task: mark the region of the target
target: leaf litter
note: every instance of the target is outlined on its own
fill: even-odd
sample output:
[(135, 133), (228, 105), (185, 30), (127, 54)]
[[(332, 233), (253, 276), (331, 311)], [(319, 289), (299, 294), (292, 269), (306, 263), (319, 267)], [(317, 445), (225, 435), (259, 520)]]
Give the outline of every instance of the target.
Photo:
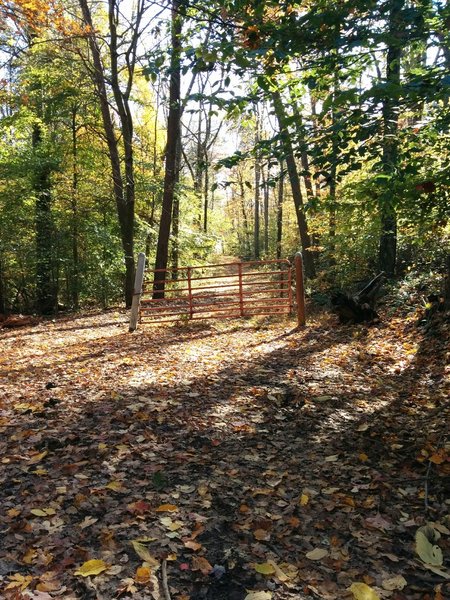
[(395, 315), (376, 327), (337, 327), (334, 318), (319, 313), (304, 330), (296, 331), (292, 321), (243, 321), (142, 329), (131, 335), (126, 332), (126, 315), (120, 311), (58, 319), (1, 334), (0, 395), (1, 528), (0, 589), (3, 598), (110, 599), (114, 598), (192, 600), (387, 598), (394, 600), (439, 600), (448, 596), (450, 555), (450, 506), (444, 483), (450, 472), (448, 438), (448, 321), (434, 338), (417, 328), (413, 319)]

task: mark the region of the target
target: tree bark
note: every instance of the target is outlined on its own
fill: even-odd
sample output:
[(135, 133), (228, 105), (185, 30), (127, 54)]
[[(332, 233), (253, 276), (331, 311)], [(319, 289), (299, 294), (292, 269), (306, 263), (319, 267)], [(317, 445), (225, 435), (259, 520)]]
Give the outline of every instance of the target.
[(180, 66), (182, 22), (179, 14), (180, 0), (173, 0), (171, 14), (172, 23), (171, 32), (172, 52), (171, 56), (169, 94), (169, 109), (167, 131), (167, 140), (165, 158), (165, 171), (162, 210), (159, 229), (155, 265), (155, 269), (161, 269), (160, 272), (155, 273), (153, 298), (163, 298), (165, 286), (164, 281), (168, 261), (169, 241), (171, 225), (174, 195), (177, 176), (177, 147), (180, 136), (180, 120), (181, 114), (180, 95), (181, 79)]
[(279, 124), (281, 140), (284, 149), (285, 159), (295, 207), (300, 239), (302, 247), (305, 271), (305, 275), (310, 278), (315, 277), (315, 267), (313, 255), (310, 252), (311, 242), (306, 217), (304, 211), (304, 206), (299, 175), (295, 159), (292, 143), (286, 122), (286, 115), (281, 96), (279, 91), (274, 91), (272, 97), (275, 113)]
[(280, 160), (280, 176), (278, 184), (277, 205), (277, 226), (276, 249), (276, 258), (280, 260), (282, 253), (282, 242), (283, 220), (283, 210), (284, 188), (284, 164), (282, 160)]
[[(384, 99), (382, 112), (383, 116), (383, 136), (382, 159), (383, 171), (387, 178), (383, 194), (381, 196), (379, 205), (381, 226), (379, 250), (379, 261), (380, 267), (388, 277), (394, 276), (396, 267), (397, 241), (397, 221), (393, 183), (398, 164), (398, 144), (399, 112), (397, 100), (390, 95)], [(386, 83), (396, 86), (400, 86), (400, 73), (402, 49), (402, 12), (404, 5), (404, 0), (389, 0), (389, 22), (388, 26), (390, 41), (387, 48), (386, 61)]]
[(78, 244), (79, 240), (78, 221), (79, 217), (78, 212), (78, 181), (79, 177), (78, 170), (78, 154), (77, 131), (77, 108), (74, 104), (72, 108), (72, 121), (71, 125), (72, 141), (72, 159), (73, 163), (72, 168), (72, 195), (71, 199), (72, 217), (72, 280), (70, 288), (72, 305), (74, 309), (79, 309), (79, 304), (80, 283), (79, 272), (79, 253)]
[(260, 192), (261, 170), (260, 158), (258, 146), (260, 139), (260, 118), (258, 114), (257, 116), (255, 142), (256, 150), (254, 166), (254, 183), (255, 187), (254, 192), (254, 250), (253, 252), (255, 260), (259, 260), (260, 256)]
[(45, 315), (51, 314), (56, 310), (57, 302), (57, 288), (53, 279), (54, 263), (54, 231), (52, 211), (52, 202), (50, 176), (50, 168), (41, 154), (42, 138), (42, 130), (40, 124), (35, 124), (32, 133), (32, 145), (36, 158), (36, 166), (33, 175), (33, 186), (36, 198), (35, 203), (36, 256), (36, 307), (38, 312)]
[(110, 51), (111, 65), (111, 82), (121, 123), (121, 130), (124, 144), (125, 162), (125, 186), (122, 175), (119, 146), (114, 129), (106, 86), (106, 75), (87, 0), (78, 0), (82, 11), (84, 21), (89, 28), (88, 39), (93, 61), (93, 78), (98, 96), (111, 167), (114, 193), (119, 223), (126, 270), (124, 291), (126, 307), (131, 307), (134, 284), (134, 186), (132, 140), (133, 133), (132, 118), (128, 103), (127, 95), (131, 90), (133, 72), (129, 73), (129, 78), (125, 98), (118, 88), (117, 42), (114, 18), (114, 0), (109, 1), (109, 16), (111, 39)]

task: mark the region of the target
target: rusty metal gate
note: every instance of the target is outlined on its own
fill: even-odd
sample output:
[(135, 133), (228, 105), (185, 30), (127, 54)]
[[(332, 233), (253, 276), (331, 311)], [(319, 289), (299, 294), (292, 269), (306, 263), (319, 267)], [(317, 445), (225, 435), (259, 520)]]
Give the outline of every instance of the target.
[[(286, 315), (291, 313), (294, 305), (293, 292), (292, 264), (287, 260), (271, 260), (238, 262), (182, 267), (175, 269), (148, 270), (145, 274), (145, 256), (140, 253), (136, 273), (135, 292), (130, 321), (130, 332), (136, 329), (138, 319), (143, 323), (155, 324), (214, 318), (219, 319), (257, 316), (262, 315)], [(301, 280), (301, 297), (303, 297), (303, 274), (297, 269), (302, 267), (300, 259), (296, 258), (296, 281)], [(299, 292), (297, 284), (296, 291), (297, 307), (299, 303)], [(162, 285), (165, 292), (160, 292)]]

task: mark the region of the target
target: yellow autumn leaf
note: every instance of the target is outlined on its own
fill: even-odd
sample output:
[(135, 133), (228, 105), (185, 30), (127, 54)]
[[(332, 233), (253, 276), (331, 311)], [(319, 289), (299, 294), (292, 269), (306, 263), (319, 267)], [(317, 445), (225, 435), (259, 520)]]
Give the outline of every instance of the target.
[(174, 505), (170, 504), (163, 504), (154, 510), (156, 510), (156, 512), (174, 512), (178, 510), (178, 507)]
[(18, 573), (10, 576), (10, 583), (4, 589), (15, 589), (20, 588), (21, 591), (23, 591), (29, 586), (33, 579), (33, 576), (24, 576)]
[(110, 482), (105, 486), (105, 487), (114, 491), (119, 491), (123, 490), (123, 484), (121, 481), (117, 481), (115, 480)]
[(92, 575), (97, 575), (106, 570), (108, 566), (103, 560), (95, 559), (87, 561), (78, 569), (73, 573), (76, 575), (80, 575), (86, 577)]
[(39, 516), (43, 517), (55, 515), (56, 514), (56, 510), (50, 507), (46, 508), (36, 509), (31, 509), (29, 512), (35, 516)]
[(144, 584), (148, 583), (150, 580), (151, 575), (151, 571), (149, 567), (145, 566), (142, 566), (137, 568), (136, 573), (134, 578), (137, 583)]
[(31, 564), (36, 557), (37, 555), (37, 551), (33, 548), (29, 548), (22, 558), (22, 562), (26, 564)]
[(256, 563), (254, 566), (255, 571), (261, 574), (266, 575), (270, 575), (274, 574), (276, 570), (273, 565), (267, 562), (265, 563)]
[(289, 577), (273, 560), (269, 560), (268, 563), (270, 565), (274, 568), (274, 572), (277, 578), (282, 582), (288, 581)]
[(366, 584), (362, 582), (355, 582), (349, 588), (353, 595), (354, 600), (380, 600), (380, 598), (373, 588), (370, 587)]
[(132, 541), (131, 543), (137, 555), (144, 561), (149, 564), (149, 566), (157, 569), (160, 565), (159, 561), (154, 558), (150, 553), (147, 547), (142, 543), (138, 541)]
[(299, 499), (299, 504), (302, 506), (306, 506), (309, 502), (310, 498), (307, 494), (303, 493), (302, 493)]
[(35, 464), (41, 461), (48, 453), (48, 451), (43, 451), (43, 452), (33, 456), (29, 459), (28, 464)]

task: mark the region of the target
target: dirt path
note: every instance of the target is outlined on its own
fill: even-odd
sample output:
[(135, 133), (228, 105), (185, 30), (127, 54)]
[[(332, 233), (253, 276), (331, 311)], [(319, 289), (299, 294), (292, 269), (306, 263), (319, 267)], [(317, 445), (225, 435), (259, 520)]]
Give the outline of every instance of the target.
[[(449, 471), (445, 443), (448, 413), (446, 377), (448, 338), (425, 338), (412, 321), (395, 318), (378, 327), (337, 327), (333, 317), (319, 316), (299, 333), (293, 321), (235, 321), (142, 329), (128, 335), (126, 314), (113, 312), (59, 320), (1, 334), (0, 426), (1, 502), (0, 590), (4, 598), (122, 598), (166, 600), (161, 582), (164, 565), (172, 600), (351, 598), (347, 588), (356, 581), (374, 588), (379, 597), (393, 600), (446, 598), (445, 566), (450, 558), (449, 527), (444, 481)], [(416, 553), (413, 539), (418, 528), (429, 520), (436, 524), (446, 563), (434, 570), (427, 569)], [(75, 573), (86, 561), (96, 559), (100, 574), (87, 577)]]

